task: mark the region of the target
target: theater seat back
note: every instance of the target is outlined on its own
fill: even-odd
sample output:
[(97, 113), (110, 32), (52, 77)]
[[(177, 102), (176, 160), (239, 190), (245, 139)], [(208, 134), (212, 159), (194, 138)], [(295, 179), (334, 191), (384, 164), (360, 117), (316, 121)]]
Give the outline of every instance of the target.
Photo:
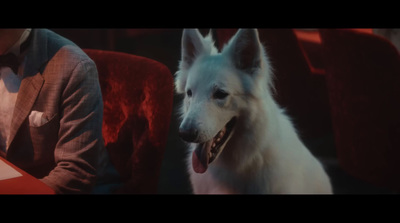
[(103, 130), (103, 137), (112, 162), (123, 178), (124, 185), (118, 192), (125, 193), (156, 193), (161, 165), (163, 158), (171, 118), (173, 94), (173, 78), (168, 68), (163, 64), (148, 58), (138, 56), (125, 53), (90, 49), (84, 49), (86, 53), (96, 64), (98, 70), (104, 105)]

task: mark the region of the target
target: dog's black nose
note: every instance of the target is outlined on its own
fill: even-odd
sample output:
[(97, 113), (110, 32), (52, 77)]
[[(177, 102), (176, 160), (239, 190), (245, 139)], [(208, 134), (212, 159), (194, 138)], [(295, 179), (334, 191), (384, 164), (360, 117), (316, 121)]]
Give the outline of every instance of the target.
[(198, 130), (196, 129), (191, 129), (179, 128), (179, 136), (184, 140), (188, 142), (195, 142), (195, 141), (197, 138), (198, 134)]

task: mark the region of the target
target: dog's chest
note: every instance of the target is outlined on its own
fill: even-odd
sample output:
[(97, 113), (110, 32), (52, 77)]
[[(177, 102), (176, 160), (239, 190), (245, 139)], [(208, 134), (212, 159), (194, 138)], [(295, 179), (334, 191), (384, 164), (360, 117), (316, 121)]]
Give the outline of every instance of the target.
[(193, 191), (193, 193), (198, 194), (236, 194), (241, 192), (239, 191), (233, 187), (230, 183), (226, 182), (225, 182), (208, 171), (206, 173), (200, 174), (195, 173), (191, 170), (191, 180)]
[(239, 174), (231, 169), (227, 168), (221, 168), (210, 166), (208, 170), (205, 173), (201, 174), (196, 173), (192, 170), (190, 170), (190, 176), (193, 189), (193, 192), (197, 194), (258, 194), (269, 193), (270, 190), (268, 174), (264, 171), (260, 171), (257, 173)]

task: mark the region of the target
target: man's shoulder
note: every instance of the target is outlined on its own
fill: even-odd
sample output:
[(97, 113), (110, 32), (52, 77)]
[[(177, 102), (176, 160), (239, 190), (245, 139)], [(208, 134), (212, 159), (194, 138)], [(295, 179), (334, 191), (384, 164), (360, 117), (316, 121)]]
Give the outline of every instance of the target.
[(49, 30), (42, 30), (37, 34), (42, 35), (41, 38), (47, 39), (47, 54), (48, 59), (43, 70), (42, 74), (47, 81), (50, 82), (54, 80), (66, 80), (70, 81), (75, 80), (82, 80), (80, 79), (93, 76), (97, 76), (97, 71), (96, 66), (94, 62), (82, 49), (72, 42), (65, 38)]
[(46, 34), (48, 41), (48, 50), (54, 52), (54, 54), (59, 52), (60, 51), (66, 54), (67, 58), (71, 59), (84, 60), (89, 59), (89, 58), (83, 50), (73, 42), (70, 40), (50, 30), (46, 29), (45, 29), (41, 31), (46, 33), (44, 34)]
[[(70, 40), (58, 34), (51, 30), (47, 29), (34, 29), (35, 41), (34, 45), (36, 45), (36, 50), (34, 50), (35, 54), (46, 55), (45, 57), (50, 61), (57, 58), (65, 62), (70, 63), (76, 61), (88, 60), (90, 59), (86, 54), (80, 47)], [(62, 57), (59, 57), (59, 54), (62, 54)]]

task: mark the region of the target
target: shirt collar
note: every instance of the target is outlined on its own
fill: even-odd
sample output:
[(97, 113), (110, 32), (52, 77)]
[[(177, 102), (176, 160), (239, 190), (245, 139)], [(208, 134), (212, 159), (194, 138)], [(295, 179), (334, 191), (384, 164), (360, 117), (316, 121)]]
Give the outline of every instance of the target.
[(21, 44), (25, 42), (29, 36), (31, 29), (29, 28), (30, 29), (25, 29), (25, 30), (22, 34), (19, 40), (4, 54), (11, 53), (15, 54), (13, 55), (19, 56), (21, 52), (20, 51)]

